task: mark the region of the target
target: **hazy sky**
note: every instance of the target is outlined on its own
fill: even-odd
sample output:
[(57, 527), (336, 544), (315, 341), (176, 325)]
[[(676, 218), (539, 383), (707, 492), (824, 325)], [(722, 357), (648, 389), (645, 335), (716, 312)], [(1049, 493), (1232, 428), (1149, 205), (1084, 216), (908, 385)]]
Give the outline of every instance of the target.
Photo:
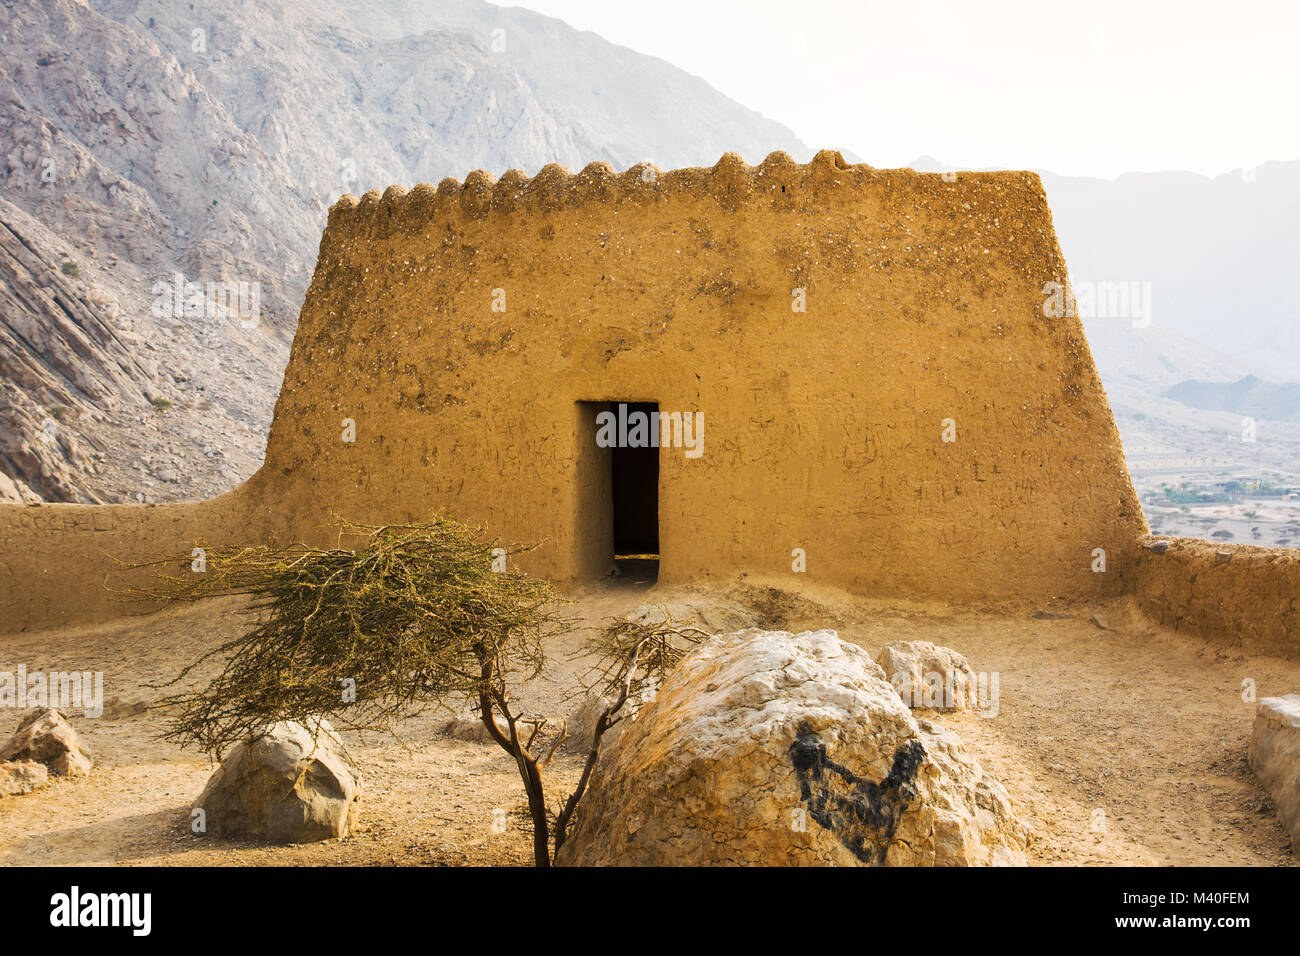
[(873, 166), (902, 165), (924, 153), (963, 167), (999, 166), (1047, 169), (1065, 174), (1111, 176), (1130, 170), (1188, 169), (1210, 175), (1275, 159), (1300, 159), (1296, 98), (1300, 90), (1300, 2), (1239, 0), (1222, 3), (1089, 0), (1069, 7), (1049, 1), (1005, 2), (781, 0), (518, 0), (524, 6), (698, 74), (728, 96), (789, 126), (810, 146), (850, 149)]

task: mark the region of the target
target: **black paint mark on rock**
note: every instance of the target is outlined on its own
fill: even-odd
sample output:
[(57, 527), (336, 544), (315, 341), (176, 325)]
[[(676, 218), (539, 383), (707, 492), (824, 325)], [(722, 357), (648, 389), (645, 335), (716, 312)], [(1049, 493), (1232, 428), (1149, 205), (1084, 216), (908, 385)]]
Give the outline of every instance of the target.
[(860, 778), (830, 758), (816, 733), (801, 726), (799, 735), (789, 750), (801, 791), (801, 797), (813, 819), (824, 828), (834, 833), (857, 858), (870, 865), (880, 865), (901, 815), (916, 795), (914, 780), (926, 753), (920, 739), (909, 740), (895, 752), (891, 768), (885, 779), (878, 783)]

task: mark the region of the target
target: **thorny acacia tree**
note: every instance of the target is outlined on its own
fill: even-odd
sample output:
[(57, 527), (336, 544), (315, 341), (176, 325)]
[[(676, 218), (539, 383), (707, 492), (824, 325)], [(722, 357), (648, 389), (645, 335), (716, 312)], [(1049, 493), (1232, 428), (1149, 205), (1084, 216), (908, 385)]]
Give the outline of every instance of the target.
[(246, 632), (215, 648), (181, 671), (174, 685), (211, 658), (225, 659), (220, 673), (203, 689), (169, 697), (177, 712), (164, 736), (219, 757), (233, 744), (256, 737), (275, 721), (294, 720), (311, 729), (326, 715), (345, 728), (394, 732), (394, 724), (434, 704), (460, 704), (468, 698), (492, 739), (514, 759), (528, 799), (536, 865), (546, 867), (563, 844), (588, 783), (605, 733), (632, 712), (632, 704), (657, 683), (705, 633), (673, 625), (616, 622), (593, 641), (601, 660), (592, 672), (605, 695), (579, 785), (554, 816), (548, 811), (542, 775), (567, 733), (563, 726), (551, 732), (543, 718), (530, 718), (515, 706), (509, 687), (538, 674), (545, 663), (543, 641), (566, 625), (556, 614), (557, 599), (547, 582), (501, 568), (481, 531), (436, 516), (430, 523), (382, 526), (343, 523), (344, 532), (365, 542), (361, 548), (222, 548), (206, 550), (201, 572), (186, 559), (172, 558), (139, 567), (176, 566), (177, 560), (193, 570), (166, 576), (157, 587), (132, 591), (138, 597), (174, 602), (240, 594), (251, 596), (255, 621)]

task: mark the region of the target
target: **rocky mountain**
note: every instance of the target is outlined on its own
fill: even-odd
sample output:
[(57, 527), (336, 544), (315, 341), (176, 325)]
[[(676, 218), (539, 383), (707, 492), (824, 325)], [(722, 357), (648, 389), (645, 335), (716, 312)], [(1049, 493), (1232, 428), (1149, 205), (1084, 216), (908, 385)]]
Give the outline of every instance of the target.
[[(1203, 474), (1268, 476), (1292, 483), (1300, 474), (1300, 431), (1295, 426), (1296, 397), (1300, 384), (1300, 301), (1286, 293), (1291, 266), (1300, 254), (1300, 160), (1272, 163), (1211, 178), (1184, 172), (1132, 173), (1110, 180), (1043, 175), (1072, 282), (1139, 282), (1149, 290), (1149, 313), (1136, 322), (1126, 316), (1091, 316), (1085, 323), (1102, 378), (1112, 400), (1130, 464), (1139, 488)], [(1251, 441), (1242, 441), (1244, 416), (1258, 419)]]
[[(722, 96), (697, 77), (529, 11), (470, 0), (204, 0), (6, 0), (0, 6), (0, 427), (0, 500), (159, 500), (208, 496), (230, 488), (256, 468), (327, 209), (340, 193), (463, 176), (474, 168), (536, 172), (549, 161), (577, 168), (598, 159), (621, 169), (648, 158), (666, 168), (711, 163), (729, 149), (755, 162), (776, 148), (806, 160), (811, 152), (789, 130)], [(1090, 341), (1132, 459), (1206, 456), (1239, 447), (1240, 414), (1218, 408), (1200, 386), (1257, 376), (1283, 389), (1300, 380), (1300, 308), (1283, 279), (1300, 250), (1300, 166), (1297, 160), (1211, 179), (1186, 173), (1143, 173), (1102, 180), (1042, 174), (1074, 283), (1149, 284), (1150, 322), (1085, 315)], [(1284, 469), (1300, 455), (1300, 435), (1280, 421), (1251, 452)], [(946, 168), (935, 160), (919, 160), (916, 169)]]
[(235, 0), (8, 0), (0, 6), (0, 281), (0, 500), (158, 500), (207, 496), (229, 488), (255, 470), (328, 206), (342, 193), (463, 176), (472, 169), (537, 171), (550, 161), (576, 168), (600, 159), (622, 169), (648, 158), (666, 168), (711, 163), (731, 149), (754, 161), (779, 148), (805, 160), (812, 153), (789, 130), (724, 97), (696, 77), (529, 11), (470, 0), (299, 0), (263, 3)]
[(1195, 408), (1231, 412), (1238, 415), (1275, 421), (1300, 421), (1300, 383), (1277, 385), (1250, 375), (1233, 382), (1212, 382), (1189, 380), (1178, 383), (1166, 391), (1165, 396)]
[(0, 458), (8, 468), (0, 476), (0, 499), (100, 500), (78, 475), (96, 476), (99, 469), (93, 452), (64, 423), (102, 420), (104, 412), (124, 405), (138, 410), (148, 403), (142, 384), (149, 378), (114, 325), (117, 303), (101, 292), (93, 274), (83, 274), (62, 241), (33, 218), (0, 199), (0, 353), (5, 356), (4, 380), (0, 382), (0, 414), (7, 426), (0, 434)]

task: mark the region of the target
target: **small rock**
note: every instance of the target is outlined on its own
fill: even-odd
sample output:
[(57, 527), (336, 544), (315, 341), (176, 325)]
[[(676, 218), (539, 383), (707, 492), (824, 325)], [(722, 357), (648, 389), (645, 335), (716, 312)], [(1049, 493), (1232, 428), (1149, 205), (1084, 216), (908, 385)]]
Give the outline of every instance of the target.
[(924, 641), (901, 641), (886, 644), (876, 658), (887, 680), (895, 687), (903, 701), (911, 707), (941, 710), (963, 710), (975, 703), (971, 684), (973, 672), (966, 658), (954, 650)]
[[(563, 746), (570, 753), (585, 754), (589, 753), (593, 744), (596, 725), (601, 715), (614, 701), (610, 698), (589, 693), (569, 716), (566, 721), (567, 736)], [(606, 731), (602, 739), (602, 746), (609, 743), (621, 729), (621, 721)]]
[(75, 776), (87, 774), (93, 765), (92, 759), (81, 743), (66, 714), (54, 708), (33, 710), (20, 724), (13, 736), (0, 749), (0, 761), (35, 761), (42, 764), (52, 773), (62, 776)]
[(321, 720), (315, 740), (307, 728), (296, 722), (275, 723), (258, 739), (236, 745), (210, 779), (191, 809), (202, 809), (208, 833), (231, 839), (250, 839), (272, 843), (303, 843), (345, 837), (356, 824), (360, 791), (360, 775), (328, 721)]
[(14, 796), (29, 793), (47, 785), (49, 778), (48, 769), (42, 764), (28, 760), (0, 763), (0, 796)]
[(1248, 763), (1276, 805), (1279, 820), (1290, 837), (1293, 853), (1300, 858), (1300, 693), (1263, 699), (1258, 702), (1248, 753)]
[(1106, 631), (1113, 631), (1114, 629), (1103, 615), (1099, 613), (1092, 613), (1091, 618), (1092, 622), (1100, 629)]
[(105, 700), (102, 717), (109, 719), (122, 719), (140, 715), (148, 711), (149, 706), (145, 701), (125, 702), (115, 696)]
[(1167, 550), (1169, 546), (1169, 541), (1156, 541), (1144, 545), (1145, 549), (1156, 555), (1163, 555)]
[[(441, 732), (454, 739), (467, 742), (498, 745), (479, 717), (473, 714), (465, 714), (452, 719), (442, 726)], [(526, 744), (536, 725), (535, 721), (522, 719), (517, 721), (517, 732), (522, 743)], [(502, 718), (496, 717), (495, 722), (502, 735), (509, 739), (510, 733), (508, 723)]]

